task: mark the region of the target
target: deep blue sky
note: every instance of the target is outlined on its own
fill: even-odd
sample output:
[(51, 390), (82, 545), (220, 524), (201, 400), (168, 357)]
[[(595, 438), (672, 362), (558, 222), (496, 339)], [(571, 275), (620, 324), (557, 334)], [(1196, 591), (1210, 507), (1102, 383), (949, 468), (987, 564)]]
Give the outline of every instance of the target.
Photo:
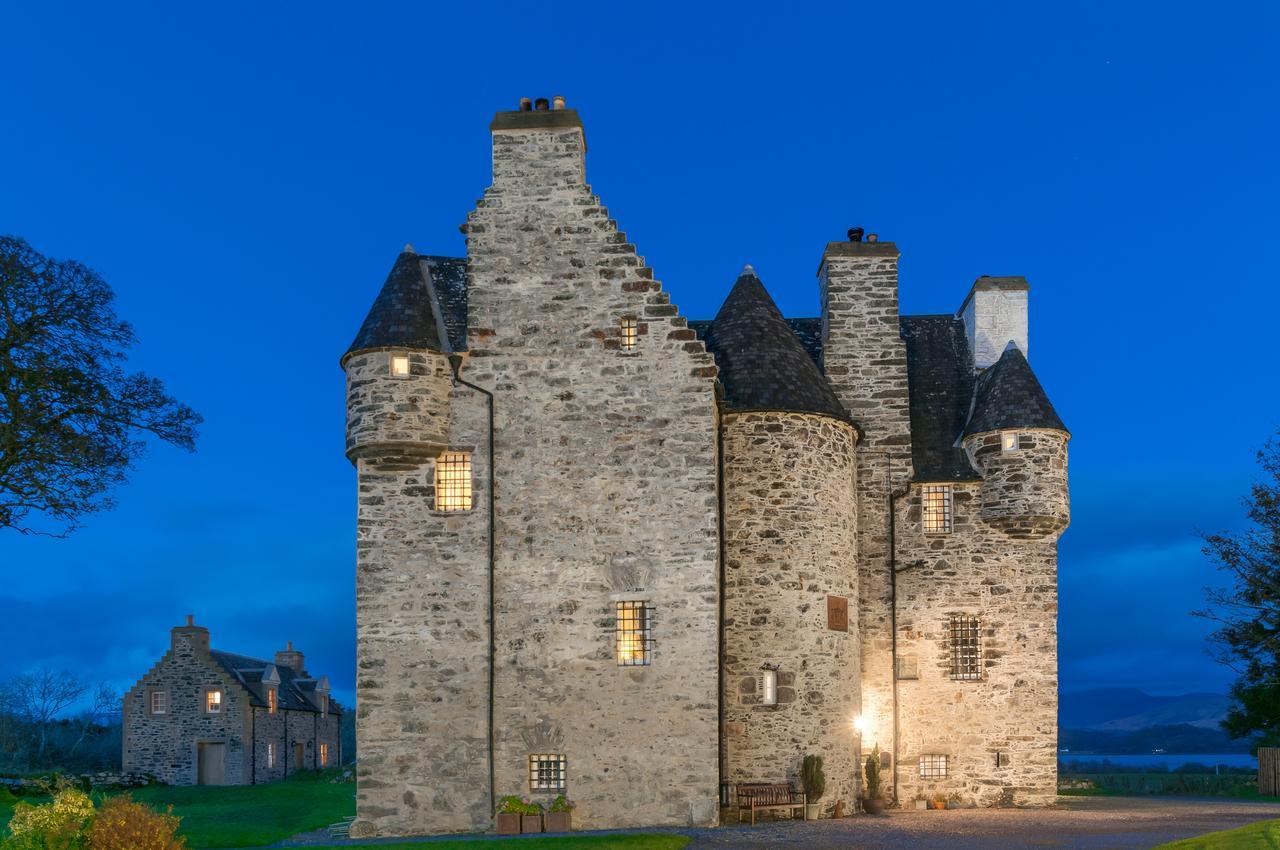
[(353, 688), (354, 477), (343, 451), (343, 379), (337, 363), (402, 244), (411, 240), (423, 253), (462, 253), (457, 227), (489, 181), (488, 119), (523, 96), (565, 95), (587, 124), (589, 179), (687, 316), (711, 317), (744, 262), (752, 262), (788, 315), (817, 314), (815, 271), (823, 245), (856, 223), (900, 244), (902, 305), (907, 312), (954, 311), (976, 275), (1025, 274), (1032, 283), (1031, 361), (1071, 430), (1073, 522), (1061, 545), (1061, 670), (1064, 689), (1131, 684), (1161, 693), (1224, 688), (1229, 676), (1203, 655), (1205, 625), (1187, 616), (1217, 574), (1200, 554), (1195, 531), (1237, 528), (1256, 449), (1276, 427), (1280, 112), (1280, 5), (1242, 4), (842, 4), (802, 14), (771, 5), (529, 4), (524, 9), (472, 4), (169, 4), (7, 4), (1, 12), (0, 232), (21, 235), (46, 254), (88, 262), (110, 281), (142, 341), (134, 359), (207, 417), (197, 455), (158, 445), (118, 496), (121, 505), (64, 542), (0, 534), (0, 677), (46, 661), (126, 686), (166, 647), (168, 627), (193, 611), (222, 647), (263, 654), (292, 638), (348, 700)]

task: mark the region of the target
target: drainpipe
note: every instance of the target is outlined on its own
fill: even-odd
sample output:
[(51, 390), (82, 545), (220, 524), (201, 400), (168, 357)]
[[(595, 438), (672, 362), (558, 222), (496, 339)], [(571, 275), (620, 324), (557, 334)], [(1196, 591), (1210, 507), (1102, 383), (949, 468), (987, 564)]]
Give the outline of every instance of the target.
[(496, 811), (495, 724), (495, 560), (495, 534), (496, 524), (495, 501), (495, 425), (494, 398), (492, 392), (460, 378), (462, 356), (451, 352), (448, 357), (453, 373), (454, 383), (474, 390), (486, 396), (488, 419), (488, 647), (488, 704), (487, 725), (489, 789), (490, 811)]
[[(897, 491), (890, 491), (888, 497), (888, 564), (890, 581), (891, 623), (891, 661), (893, 716), (893, 737), (892, 778), (894, 802), (898, 802), (899, 753), (899, 734), (900, 720), (897, 667), (898, 657), (897, 575), (899, 571), (896, 555), (896, 508), (898, 499), (910, 493), (910, 484)], [(888, 460), (891, 474), (892, 462), (891, 456)], [(907, 565), (903, 570), (911, 568)]]
[(250, 742), (251, 764), (251, 785), (256, 784), (256, 707), (250, 704), (249, 720), (250, 718)]
[(724, 699), (725, 665), (726, 558), (726, 521), (724, 435), (720, 406), (722, 392), (721, 383), (716, 383), (716, 424), (718, 523), (718, 582), (719, 586), (718, 611), (718, 644), (717, 685), (719, 785), (717, 789), (717, 799), (721, 804), (725, 803), (723, 796), (727, 780), (727, 740), (725, 734), (725, 703)]

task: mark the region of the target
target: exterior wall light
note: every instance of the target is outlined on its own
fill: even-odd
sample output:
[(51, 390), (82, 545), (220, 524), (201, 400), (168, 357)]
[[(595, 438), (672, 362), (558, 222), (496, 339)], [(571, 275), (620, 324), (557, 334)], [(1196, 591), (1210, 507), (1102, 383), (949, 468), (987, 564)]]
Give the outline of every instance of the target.
[(864, 716), (859, 715), (854, 718), (853, 723), (854, 728), (858, 735), (864, 734), (866, 730), (866, 720)]
[(760, 695), (760, 704), (766, 706), (777, 706), (777, 667), (772, 665), (765, 665), (757, 678), (758, 691)]

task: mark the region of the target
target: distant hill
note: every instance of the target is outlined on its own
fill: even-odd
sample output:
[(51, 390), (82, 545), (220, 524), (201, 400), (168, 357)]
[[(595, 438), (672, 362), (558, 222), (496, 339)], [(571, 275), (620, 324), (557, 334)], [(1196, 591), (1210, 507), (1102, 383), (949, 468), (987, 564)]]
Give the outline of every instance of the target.
[(1194, 693), (1171, 696), (1154, 696), (1137, 689), (1099, 689), (1061, 693), (1059, 708), (1059, 729), (1084, 730), (1133, 731), (1156, 727), (1167, 727), (1185, 725), (1215, 732), (1220, 730), (1220, 721), (1224, 718), (1230, 702), (1226, 694)]
[(1070, 750), (1072, 755), (1098, 754), (1102, 755), (1147, 754), (1163, 749), (1166, 753), (1195, 754), (1245, 753), (1250, 751), (1250, 741), (1231, 740), (1223, 731), (1184, 724), (1171, 725), (1158, 725), (1136, 730), (1059, 729), (1059, 747)]

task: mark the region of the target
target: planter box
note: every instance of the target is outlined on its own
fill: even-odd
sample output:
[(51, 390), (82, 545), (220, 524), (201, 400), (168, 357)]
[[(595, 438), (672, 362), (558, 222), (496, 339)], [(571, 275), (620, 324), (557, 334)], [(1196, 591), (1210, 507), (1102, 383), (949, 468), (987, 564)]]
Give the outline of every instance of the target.
[(540, 833), (543, 831), (542, 826), (542, 815), (522, 815), (520, 833)]
[(571, 812), (549, 812), (544, 815), (545, 828), (547, 832), (554, 833), (571, 832)]
[(500, 813), (496, 815), (496, 833), (500, 835), (518, 835), (521, 831), (521, 815), (510, 813)]

